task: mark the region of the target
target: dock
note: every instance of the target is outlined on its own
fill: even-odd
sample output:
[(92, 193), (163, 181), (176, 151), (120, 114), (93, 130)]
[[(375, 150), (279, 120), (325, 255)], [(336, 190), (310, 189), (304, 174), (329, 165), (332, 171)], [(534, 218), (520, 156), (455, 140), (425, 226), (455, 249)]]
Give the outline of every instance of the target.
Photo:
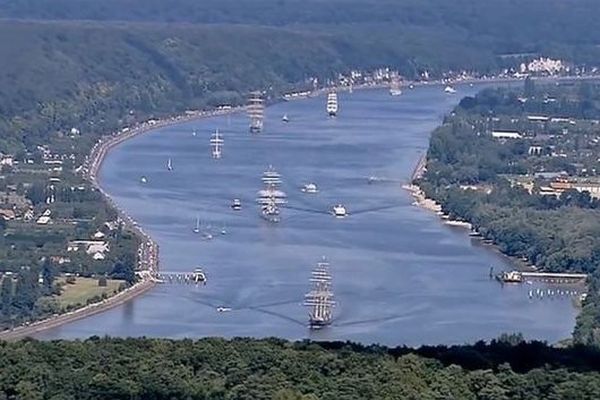
[(496, 276), (498, 280), (505, 283), (521, 283), (525, 281), (537, 281), (556, 284), (581, 283), (587, 279), (587, 274), (579, 273), (563, 273), (541, 272), (505, 271)]
[(197, 270), (193, 272), (160, 272), (153, 274), (152, 278), (156, 283), (165, 284), (206, 284), (207, 280), (205, 274), (201, 270)]

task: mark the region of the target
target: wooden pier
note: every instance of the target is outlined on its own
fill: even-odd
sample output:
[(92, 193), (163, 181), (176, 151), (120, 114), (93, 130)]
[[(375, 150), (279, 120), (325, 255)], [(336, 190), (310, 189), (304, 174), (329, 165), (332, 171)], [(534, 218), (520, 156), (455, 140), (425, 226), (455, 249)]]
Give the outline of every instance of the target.
[[(526, 281), (537, 281), (555, 284), (568, 284), (583, 283), (587, 278), (587, 274), (575, 273), (563, 273), (541, 272), (505, 271), (496, 276), (498, 280), (505, 283), (522, 283)], [(493, 268), (490, 271), (490, 276), (493, 276)]]
[(189, 273), (185, 272), (159, 272), (153, 275), (153, 279), (156, 283), (163, 284), (201, 284), (206, 285), (207, 279), (205, 274), (202, 270), (198, 269), (193, 272)]

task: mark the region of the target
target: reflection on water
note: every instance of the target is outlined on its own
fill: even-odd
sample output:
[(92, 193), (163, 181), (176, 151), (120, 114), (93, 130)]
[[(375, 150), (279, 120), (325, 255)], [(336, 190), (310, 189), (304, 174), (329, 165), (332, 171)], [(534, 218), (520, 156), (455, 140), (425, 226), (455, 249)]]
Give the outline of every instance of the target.
[[(430, 132), (459, 99), (443, 93), (439, 87), (422, 87), (392, 98), (384, 91), (360, 91), (340, 94), (340, 116), (333, 120), (325, 115), (324, 97), (278, 104), (268, 109), (265, 133), (255, 137), (247, 133), (247, 120), (244, 115), (208, 119), (161, 129), (123, 144), (109, 155), (99, 177), (104, 187), (160, 244), (162, 271), (191, 271), (200, 264), (208, 275), (207, 286), (161, 285), (144, 296), (112, 310), (38, 335), (43, 338), (69, 338), (95, 335), (183, 337), (220, 336), (277, 336), (289, 338), (340, 339), (388, 344), (457, 343), (495, 337), (504, 332), (522, 331), (526, 336), (554, 341), (568, 337), (573, 326), (575, 311), (568, 298), (528, 299), (529, 286), (500, 286), (488, 277), (490, 265), (499, 270), (508, 262), (497, 253), (473, 244), (464, 231), (444, 225), (436, 216), (413, 206), (410, 196), (400, 187), (410, 176), (418, 158), (426, 151)], [(308, 289), (310, 270), (323, 255), (331, 261), (337, 304), (333, 326), (314, 333), (307, 330), (307, 311), (301, 304)], [(283, 188), (289, 195), (289, 207), (282, 210), (282, 222), (274, 226), (261, 219), (254, 201), (262, 172), (271, 164), (282, 174)], [(209, 136), (218, 127), (225, 141), (222, 160), (211, 159)], [(343, 203), (352, 215), (342, 220), (327, 214), (336, 203)], [(197, 216), (215, 238), (207, 240), (193, 233)], [(316, 182), (319, 194), (305, 194), (300, 189), (307, 182)], [(232, 198), (241, 198), (244, 207), (238, 213), (230, 209)], [(173, 162), (173, 172), (164, 167), (170, 157)], [(148, 177), (147, 185), (138, 183), (141, 175)], [(231, 312), (218, 312), (217, 307), (231, 307)], [(285, 113), (292, 121), (287, 124), (280, 120)], [(464, 87), (459, 94), (478, 90)], [(371, 175), (382, 179), (370, 183)], [(218, 234), (224, 225), (228, 234)]]

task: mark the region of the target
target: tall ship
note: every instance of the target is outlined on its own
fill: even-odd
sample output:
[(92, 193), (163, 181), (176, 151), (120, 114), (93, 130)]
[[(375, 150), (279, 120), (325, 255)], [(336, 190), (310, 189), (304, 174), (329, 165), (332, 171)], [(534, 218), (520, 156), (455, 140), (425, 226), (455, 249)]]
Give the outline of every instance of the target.
[(264, 101), (261, 92), (256, 91), (251, 93), (248, 102), (247, 107), (247, 111), (250, 121), (249, 129), (251, 133), (258, 133), (262, 132), (263, 128), (264, 112)]
[(333, 316), (332, 310), (335, 305), (334, 296), (332, 289), (332, 277), (330, 271), (330, 264), (324, 259), (318, 263), (312, 271), (310, 281), (312, 285), (312, 289), (305, 295), (304, 305), (309, 307), (309, 327), (312, 329), (319, 329), (331, 324)]
[(211, 137), (210, 141), (212, 157), (215, 159), (220, 159), (222, 155), (222, 147), (224, 142), (218, 130), (219, 129), (217, 129), (214, 134), (211, 135)]
[(287, 203), (287, 194), (279, 188), (282, 183), (281, 176), (271, 165), (264, 171), (261, 179), (264, 186), (263, 189), (259, 190), (257, 194), (257, 203), (264, 205), (271, 203), (278, 205)]
[(260, 214), (263, 219), (275, 223), (280, 221), (280, 205), (287, 203), (287, 194), (279, 188), (282, 182), (280, 174), (270, 165), (267, 170), (263, 172), (263, 175), (261, 179), (264, 186), (257, 194), (257, 202), (260, 206)]
[(326, 109), (329, 116), (334, 117), (337, 115), (338, 111), (338, 100), (337, 93), (335, 92), (330, 92), (328, 95)]
[(390, 84), (389, 92), (391, 96), (400, 96), (402, 93), (400, 81), (398, 77), (393, 77)]

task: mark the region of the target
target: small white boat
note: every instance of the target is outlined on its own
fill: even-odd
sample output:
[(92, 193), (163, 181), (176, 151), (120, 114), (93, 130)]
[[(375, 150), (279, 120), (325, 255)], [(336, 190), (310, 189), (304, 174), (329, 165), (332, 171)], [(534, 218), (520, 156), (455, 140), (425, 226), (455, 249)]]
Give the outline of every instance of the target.
[(194, 233), (200, 233), (200, 220), (198, 216), (196, 220), (196, 225), (194, 229), (193, 230)]
[(173, 169), (172, 163), (172, 159), (170, 157), (167, 162), (167, 169), (170, 171), (174, 170)]
[(318, 189), (316, 184), (312, 183), (308, 183), (304, 185), (301, 190), (305, 193), (312, 194), (318, 193)]
[(409, 89), (414, 89), (414, 85), (412, 84), (410, 84), (409, 87)]
[(223, 226), (220, 232), (222, 234), (220, 235), (225, 235), (227, 234), (227, 230), (226, 230), (225, 226)]
[(392, 79), (389, 90), (390, 95), (393, 96), (400, 96), (402, 93), (400, 82), (401, 81), (397, 78), (393, 78), (395, 79)]
[(145, 184), (145, 182), (146, 184), (148, 180), (147, 179), (145, 176), (143, 176), (140, 178), (140, 182)]
[(194, 132), (193, 130), (192, 135), (194, 138), (197, 134), (197, 132), (195, 131)]
[(241, 200), (236, 198), (236, 199), (233, 200), (231, 206), (232, 209), (237, 211), (241, 209), (241, 208), (242, 207)]
[(342, 204), (338, 204), (334, 206), (333, 206), (332, 210), (333, 214), (336, 218), (343, 218), (347, 216), (348, 214), (346, 209), (345, 206), (341, 205)]
[(220, 306), (216, 308), (217, 311), (221, 313), (226, 312), (232, 311), (231, 310), (231, 308), (229, 307)]
[(454, 94), (456, 93), (456, 89), (449, 85), (445, 87), (444, 92), (448, 94)]
[(286, 123), (289, 122), (289, 118), (287, 114), (284, 114), (282, 118), (282, 121)]

